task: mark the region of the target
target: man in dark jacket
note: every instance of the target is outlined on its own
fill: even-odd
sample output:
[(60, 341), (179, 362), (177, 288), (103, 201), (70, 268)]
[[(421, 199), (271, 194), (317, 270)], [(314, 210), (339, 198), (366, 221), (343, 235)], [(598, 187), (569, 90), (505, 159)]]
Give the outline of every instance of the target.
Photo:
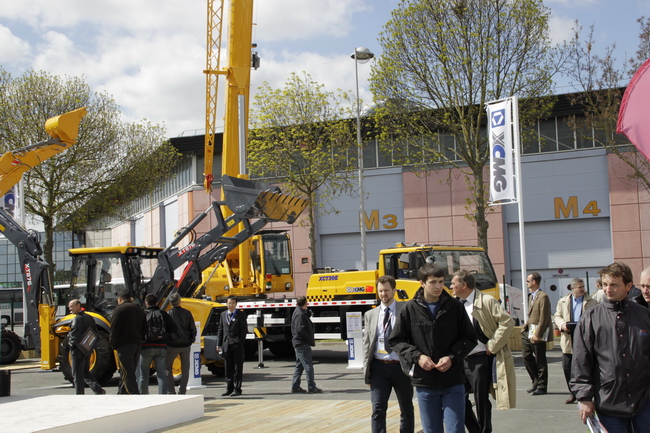
[(140, 356), (138, 372), (138, 378), (140, 394), (149, 394), (150, 365), (153, 362), (155, 366), (158, 386), (158, 394), (167, 394), (166, 362), (167, 346), (170, 334), (176, 331), (176, 325), (171, 317), (156, 305), (157, 301), (156, 295), (152, 294), (148, 294), (145, 298), (145, 314), (147, 319), (148, 331), (143, 341)]
[(68, 307), (71, 314), (77, 314), (71, 323), (71, 330), (68, 335), (68, 339), (72, 362), (72, 372), (76, 394), (84, 394), (84, 390), (86, 384), (92, 389), (95, 394), (106, 394), (106, 392), (100, 385), (90, 370), (89, 365), (90, 355), (86, 355), (78, 346), (88, 329), (92, 329), (95, 334), (97, 334), (97, 329), (93, 318), (85, 313), (82, 309), (81, 303), (78, 299), (74, 299), (69, 302)]
[(599, 271), (606, 299), (601, 303), (583, 314), (574, 333), (572, 375), (570, 383), (571, 389), (580, 403), (580, 416), (584, 423), (596, 410), (601, 423), (610, 433), (647, 431), (650, 421), (650, 368), (650, 310), (630, 300), (627, 295), (632, 286), (632, 273), (629, 267), (621, 262), (616, 262)]
[(465, 405), (465, 378), (462, 359), (478, 344), (476, 334), (463, 306), (444, 290), (444, 270), (436, 264), (428, 264), (419, 269), (419, 278), (421, 287), (416, 294), (400, 311), (389, 341), (391, 348), (407, 361), (414, 364), (412, 372), (412, 383), (416, 388), (421, 418), (422, 428), (428, 433), (448, 433), (464, 433)]
[(243, 379), (243, 371), (245, 343), (247, 331), (247, 324), (246, 313), (236, 309), (237, 301), (236, 296), (229, 296), (227, 300), (227, 310), (221, 313), (217, 338), (217, 351), (222, 352), (225, 364), (225, 376), (227, 389), (221, 396), (238, 396), (242, 394), (241, 388)]
[[(309, 316), (308, 305), (305, 295), (297, 298), (297, 306), (293, 313), (291, 322), (292, 338), (292, 343), (296, 357), (296, 362), (292, 382), (292, 393), (322, 393), (321, 389), (317, 387), (315, 382), (311, 347), (315, 346), (314, 332), (314, 328)], [(306, 391), (300, 387), (302, 372), (304, 371), (307, 378), (308, 388)]]
[(120, 381), (118, 389), (118, 394), (139, 394), (138, 384), (136, 378), (136, 367), (139, 362), (142, 342), (147, 332), (147, 326), (145, 313), (141, 307), (133, 302), (130, 293), (126, 290), (122, 290), (118, 292), (117, 301), (118, 305), (113, 312), (111, 326), (110, 341), (111, 345), (117, 352), (120, 374)]
[(167, 348), (166, 363), (166, 372), (168, 380), (168, 394), (175, 394), (174, 387), (174, 379), (172, 369), (174, 360), (180, 355), (181, 373), (181, 380), (179, 386), (179, 394), (186, 394), (186, 391), (189, 377), (191, 345), (196, 339), (197, 331), (192, 313), (181, 306), (181, 298), (179, 294), (175, 293), (170, 296), (170, 301), (172, 308), (167, 312), (176, 325), (176, 332), (171, 333)]

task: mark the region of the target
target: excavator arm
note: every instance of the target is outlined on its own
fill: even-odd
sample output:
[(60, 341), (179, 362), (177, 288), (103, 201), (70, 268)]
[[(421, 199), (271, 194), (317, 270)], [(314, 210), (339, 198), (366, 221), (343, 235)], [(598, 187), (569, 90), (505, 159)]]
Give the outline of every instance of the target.
[[(51, 306), (53, 302), (52, 289), (49, 273), (49, 264), (42, 259), (43, 251), (41, 247), (39, 233), (31, 230), (27, 230), (14, 220), (13, 215), (0, 207), (0, 232), (11, 242), (16, 246), (23, 278), (23, 289), (26, 305), (24, 334), (26, 347), (41, 352), (41, 329), (44, 325), (39, 321), (40, 305)], [(31, 169), (51, 157), (71, 147), (75, 142), (78, 132), (78, 126), (86, 111), (85, 107), (49, 119), (45, 125), (46, 132), (53, 138), (23, 148), (7, 152), (0, 159), (0, 195), (6, 194), (20, 179), (23, 173)]]
[[(305, 199), (283, 194), (278, 187), (267, 184), (223, 175), (222, 186), (225, 201), (214, 201), (211, 207), (196, 217), (188, 226), (181, 229), (169, 246), (158, 254), (159, 264), (147, 289), (147, 293), (154, 293), (160, 302), (171, 294), (177, 292), (184, 297), (191, 297), (201, 282), (203, 271), (212, 265), (223, 261), (228, 253), (259, 232), (270, 222), (279, 221), (293, 223), (308, 204)], [(216, 225), (199, 238), (181, 248), (177, 246), (182, 240), (192, 233), (194, 228), (210, 215), (215, 215)], [(185, 264), (182, 276), (175, 282), (174, 271)], [(243, 228), (234, 234), (225, 235), (241, 224)], [(223, 210), (227, 206), (231, 214), (225, 218)]]

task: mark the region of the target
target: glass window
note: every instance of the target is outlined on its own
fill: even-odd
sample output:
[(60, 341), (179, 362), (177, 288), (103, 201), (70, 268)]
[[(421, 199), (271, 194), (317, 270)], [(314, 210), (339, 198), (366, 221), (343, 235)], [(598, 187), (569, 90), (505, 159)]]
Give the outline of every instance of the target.
[(553, 152), (557, 151), (557, 146), (556, 127), (555, 118), (550, 119), (546, 119), (539, 122), (540, 139), (540, 150), (543, 154), (543, 152)]
[(363, 148), (363, 160), (364, 168), (377, 168), (377, 157), (376, 140), (369, 141), (371, 142), (365, 141)]
[(528, 154), (539, 153), (539, 140), (538, 127), (537, 123), (531, 126), (521, 128), (521, 134), (520, 139), (522, 148), (521, 153), (524, 154)]
[(565, 120), (561, 119), (557, 119), (557, 130), (558, 146), (558, 150), (575, 150), (575, 134), (573, 129), (567, 124)]

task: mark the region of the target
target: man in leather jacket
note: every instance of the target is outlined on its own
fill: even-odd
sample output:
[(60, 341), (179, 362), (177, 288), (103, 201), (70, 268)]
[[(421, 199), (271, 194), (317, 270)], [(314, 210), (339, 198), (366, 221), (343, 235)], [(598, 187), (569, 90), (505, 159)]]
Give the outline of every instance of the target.
[(611, 433), (645, 431), (650, 424), (650, 368), (650, 310), (628, 299), (628, 293), (632, 286), (632, 273), (629, 267), (621, 262), (615, 262), (600, 271), (606, 299), (601, 303), (583, 314), (574, 335), (574, 356), (572, 366), (571, 389), (580, 403), (580, 416), (584, 423), (596, 411), (603, 426)]

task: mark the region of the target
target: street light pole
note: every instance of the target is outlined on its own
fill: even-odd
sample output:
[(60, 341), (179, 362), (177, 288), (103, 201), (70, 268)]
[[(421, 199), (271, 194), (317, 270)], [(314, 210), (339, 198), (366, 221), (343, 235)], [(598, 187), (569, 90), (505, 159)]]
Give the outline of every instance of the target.
[(357, 127), (358, 165), (359, 202), (360, 211), (359, 212), (360, 237), (361, 245), (361, 270), (367, 270), (366, 248), (365, 203), (365, 198), (363, 176), (364, 157), (363, 152), (363, 146), (361, 134), (361, 115), (360, 104), (359, 87), (358, 64), (367, 62), (373, 58), (374, 54), (366, 47), (357, 47), (351, 56), (355, 61), (356, 95)]

